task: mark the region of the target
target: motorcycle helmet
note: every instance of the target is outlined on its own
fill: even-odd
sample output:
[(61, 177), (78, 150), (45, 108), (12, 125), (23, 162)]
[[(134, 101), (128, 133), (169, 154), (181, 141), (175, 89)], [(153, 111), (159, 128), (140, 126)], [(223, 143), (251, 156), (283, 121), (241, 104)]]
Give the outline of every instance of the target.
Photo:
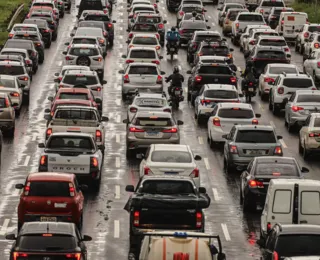
[(171, 29), (171, 31), (175, 31), (177, 29), (173, 26)]
[(192, 14), (193, 17), (196, 17), (197, 16), (197, 12), (195, 11), (193, 11)]
[(247, 62), (247, 67), (249, 68), (253, 67), (253, 62), (251, 60)]
[(178, 66), (174, 66), (173, 72), (175, 73), (179, 73), (179, 67)]

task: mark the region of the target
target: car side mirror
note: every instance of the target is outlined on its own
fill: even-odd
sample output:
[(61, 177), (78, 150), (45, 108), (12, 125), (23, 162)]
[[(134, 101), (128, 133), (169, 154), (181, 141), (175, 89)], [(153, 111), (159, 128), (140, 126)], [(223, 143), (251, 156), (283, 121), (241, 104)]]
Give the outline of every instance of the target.
[(261, 116), (261, 114), (257, 114), (259, 113), (255, 114), (256, 118), (260, 118)]
[(163, 24), (166, 24), (167, 22), (167, 20), (163, 20)]
[(199, 161), (203, 158), (202, 157), (198, 155), (197, 154), (194, 158), (194, 160)]
[(132, 185), (127, 185), (125, 189), (127, 192), (134, 192), (134, 186)]
[(185, 123), (183, 121), (179, 120), (177, 122), (178, 125), (183, 125)]
[(71, 43), (67, 42), (63, 45), (67, 46)]
[(51, 110), (47, 108), (47, 109), (44, 110), (45, 113), (50, 113), (51, 111)]
[(16, 238), (15, 234), (8, 234), (4, 237), (8, 240), (16, 240)]
[(129, 40), (127, 40), (126, 43), (128, 44), (132, 41)]
[(120, 56), (125, 59), (126, 58), (128, 57), (125, 55)]
[(189, 70), (185, 73), (190, 74), (191, 74), (191, 70)]
[(74, 26), (73, 30), (77, 30), (78, 27), (76, 26)]
[(79, 8), (80, 6), (81, 5), (76, 5), (76, 8)]
[(53, 80), (55, 81), (53, 82), (59, 83), (61, 81), (59, 80), (61, 79), (57, 78)]
[(145, 157), (145, 155), (141, 153), (139, 154), (137, 154), (136, 157), (138, 159), (144, 159)]
[(226, 134), (225, 134), (221, 136), (223, 137), (221, 138), (228, 139), (228, 135)]
[(109, 118), (105, 116), (102, 116), (101, 119), (101, 121), (105, 122), (109, 121)]
[(24, 184), (16, 184), (15, 187), (17, 189), (23, 189), (24, 188)]
[(102, 80), (102, 84), (104, 85), (108, 83), (107, 82), (106, 80)]
[(305, 167), (302, 167), (301, 170), (302, 173), (308, 173), (309, 171), (309, 169)]
[(123, 123), (128, 124), (129, 122), (129, 120), (128, 119), (124, 119), (123, 122)]
[(39, 143), (38, 146), (40, 148), (45, 148), (45, 147), (44, 143)]
[(50, 95), (47, 99), (52, 102), (53, 101), (53, 97), (51, 96)]
[(277, 139), (279, 140), (284, 138), (283, 137), (279, 135), (277, 135)]
[(159, 74), (164, 75), (167, 74), (163, 71), (160, 71), (162, 72)]
[(63, 51), (62, 54), (65, 55), (67, 54), (67, 51)]
[(116, 20), (112, 20), (112, 23), (116, 23)]
[(79, 187), (81, 191), (87, 191), (88, 189), (88, 185), (82, 184), (83, 185), (79, 185), (81, 186)]
[(46, 114), (44, 117), (44, 119), (48, 120), (46, 121), (51, 121), (52, 120), (52, 116), (50, 114)]
[(82, 241), (92, 241), (92, 237), (87, 235), (83, 235)]
[(210, 20), (206, 19), (205, 22), (208, 22)]
[(199, 187), (198, 191), (199, 189), (199, 193), (206, 194), (207, 192), (205, 187)]
[(244, 94), (240, 93), (239, 92), (239, 97), (242, 98), (244, 97)]

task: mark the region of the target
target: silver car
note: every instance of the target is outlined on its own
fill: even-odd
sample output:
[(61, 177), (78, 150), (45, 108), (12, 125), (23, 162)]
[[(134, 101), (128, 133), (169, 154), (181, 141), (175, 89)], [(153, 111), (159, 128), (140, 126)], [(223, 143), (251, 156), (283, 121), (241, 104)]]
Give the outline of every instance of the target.
[(128, 122), (128, 118), (122, 121), (127, 124), (126, 147), (126, 154), (127, 158), (131, 158), (136, 152), (137, 149), (143, 149), (147, 148), (152, 144), (180, 144), (180, 131), (178, 126), (183, 124), (183, 122), (179, 120), (176, 121), (171, 113), (163, 112), (158, 112), (138, 111), (131, 122)]
[(96, 45), (100, 47), (104, 58), (107, 54), (107, 48), (105, 43), (100, 43), (97, 37), (93, 36), (74, 36), (70, 42), (66, 42), (65, 45), (68, 46), (67, 48), (72, 45), (75, 44), (91, 44)]
[(28, 50), (24, 49), (14, 48), (3, 48), (0, 53), (2, 55), (18, 55), (23, 57), (26, 63), (27, 68), (29, 68), (26, 70), (33, 72), (31, 73), (35, 73), (32, 60), (31, 59), (29, 55)]
[(250, 162), (253, 157), (262, 156), (283, 156), (283, 151), (281, 143), (279, 141), (283, 136), (276, 136), (275, 130), (272, 126), (262, 125), (234, 125), (229, 134), (221, 136), (226, 139), (224, 147), (224, 162), (225, 168), (227, 172), (231, 172), (235, 167), (247, 166)]
[(18, 104), (12, 102), (10, 96), (6, 93), (1, 93), (0, 91), (0, 127), (1, 131), (6, 133), (8, 136), (12, 137), (14, 136), (15, 128), (15, 108)]
[(7, 75), (0, 75), (0, 93), (6, 93), (10, 96), (11, 102), (16, 104), (16, 106), (14, 106), (15, 111), (17, 115), (20, 113), (21, 105), (22, 107), (23, 97), (23, 90), (17, 78), (18, 77)]
[(161, 75), (163, 75), (166, 73), (162, 71), (161, 72), (157, 64), (151, 63), (146, 63), (136, 62), (128, 65), (125, 70), (120, 70), (118, 73), (123, 74), (122, 81), (122, 97), (124, 101), (128, 95), (136, 94), (136, 90), (145, 91), (149, 91), (153, 92), (162, 93), (163, 91), (163, 78)]
[(287, 98), (283, 101), (286, 103), (285, 108), (285, 124), (289, 132), (291, 132), (294, 126), (298, 125), (302, 126), (306, 120), (310, 113), (320, 112), (320, 90), (298, 90), (293, 93), (289, 99)]
[(32, 70), (30, 66), (29, 67), (22, 55), (8, 55), (0, 54), (0, 61), (12, 61), (21, 62), (23, 64), (27, 71), (30, 76), (32, 82)]
[(61, 71), (54, 74), (54, 79), (59, 79), (59, 82), (56, 83), (60, 83), (60, 82), (65, 74), (68, 70), (79, 70), (90, 71), (90, 67), (86, 66), (70, 65), (66, 65), (62, 67)]

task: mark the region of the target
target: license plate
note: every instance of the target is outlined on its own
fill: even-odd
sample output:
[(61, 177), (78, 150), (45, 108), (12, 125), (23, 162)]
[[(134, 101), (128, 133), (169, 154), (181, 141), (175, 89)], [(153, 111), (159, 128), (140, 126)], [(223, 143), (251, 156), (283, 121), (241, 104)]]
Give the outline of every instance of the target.
[(175, 91), (175, 95), (180, 95), (180, 91)]
[(286, 32), (289, 34), (293, 34), (295, 32), (292, 30), (287, 30)]
[(67, 204), (65, 203), (54, 203), (54, 207), (57, 208), (66, 208)]
[(146, 132), (145, 135), (145, 137), (160, 137), (160, 134), (162, 133), (156, 132)]
[(253, 92), (255, 90), (252, 88), (248, 88), (249, 93), (250, 92)]
[(170, 48), (170, 51), (175, 51), (175, 48)]
[(165, 174), (178, 174), (178, 172), (165, 172)]
[(265, 151), (263, 150), (249, 150), (248, 149), (247, 154), (252, 155), (264, 155), (265, 153)]
[(40, 217), (40, 221), (44, 222), (48, 221), (55, 222), (57, 221), (57, 217)]

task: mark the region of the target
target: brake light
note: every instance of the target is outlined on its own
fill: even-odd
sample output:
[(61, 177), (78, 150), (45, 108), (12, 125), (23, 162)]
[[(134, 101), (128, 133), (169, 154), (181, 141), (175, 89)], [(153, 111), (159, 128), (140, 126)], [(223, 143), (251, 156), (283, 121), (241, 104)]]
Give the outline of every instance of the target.
[(46, 29), (42, 32), (46, 33), (51, 32), (47, 29)]
[(230, 145), (230, 153), (235, 154), (237, 154), (238, 153), (237, 148), (238, 147), (234, 145)]
[(192, 48), (196, 49), (197, 48), (197, 44), (193, 44)]
[(275, 250), (273, 253), (273, 260), (279, 260), (278, 254)]
[(31, 61), (30, 60), (26, 60), (26, 64), (31, 64)]
[(236, 27), (239, 28), (239, 23), (236, 23)]
[(312, 90), (316, 90), (318, 89), (314, 87), (312, 88), (310, 89)]
[(260, 13), (264, 13), (264, 10), (262, 9), (261, 8)]
[(124, 78), (124, 83), (129, 83), (130, 82), (129, 77), (129, 76), (127, 73), (125, 76), (124, 74), (123, 80)]
[(69, 189), (70, 195), (72, 198), (75, 194), (75, 188), (74, 188), (72, 183), (69, 183)]
[(201, 82), (202, 80), (202, 76), (198, 75), (195, 76), (195, 81), (197, 82)]
[(99, 43), (102, 44), (106, 41), (103, 39), (99, 39)]
[(159, 46), (154, 47), (157, 49), (155, 50), (160, 50), (161, 47)]
[(197, 168), (195, 168), (190, 175), (192, 178), (198, 178), (199, 176), (199, 169)]
[(177, 133), (178, 131), (178, 129), (176, 128), (170, 128), (172, 129), (168, 129), (161, 131), (164, 133)]
[(231, 83), (236, 83), (237, 79), (236, 77), (231, 77), (230, 79)]
[(201, 212), (197, 212), (196, 215), (196, 226), (197, 228), (201, 228), (202, 226), (202, 213)]
[(133, 33), (131, 33), (127, 36), (130, 38), (134, 37), (133, 36)]
[(171, 109), (164, 109), (163, 112), (166, 112), (171, 113)]
[(164, 27), (164, 24), (158, 24), (158, 28), (161, 29), (165, 28)]
[(317, 62), (317, 67), (320, 68), (320, 62)]
[(41, 47), (41, 43), (36, 42), (35, 45), (39, 47), (40, 45)]
[(103, 33), (104, 37), (107, 37), (107, 33), (104, 31)]
[(207, 104), (205, 103), (210, 103), (211, 101), (212, 100), (208, 100), (202, 99), (201, 101), (200, 99), (201, 105)]
[(281, 22), (282, 26), (284, 24), (284, 20), (282, 20)]
[(271, 229), (271, 223), (269, 221), (267, 224), (267, 231), (269, 232)]
[(284, 48), (285, 53), (286, 52), (289, 52), (291, 50), (288, 48)]
[(179, 34), (184, 34), (185, 32), (185, 30), (181, 29), (180, 31), (179, 29)]
[(145, 132), (145, 130), (134, 127), (130, 127), (129, 130), (131, 132)]
[(160, 35), (158, 34), (156, 34), (157, 39), (160, 39)]
[(28, 254), (24, 253), (17, 252), (13, 252), (13, 260), (18, 260), (18, 258), (23, 257), (27, 258), (28, 256)]
[(40, 165), (43, 166), (47, 166), (47, 155), (42, 155), (40, 159)]
[(66, 56), (66, 58), (65, 58), (67, 61), (75, 59), (73, 58), (75, 57)]
[(15, 35), (11, 33), (7, 36), (10, 38), (11, 38)]
[(319, 48), (319, 43), (315, 43), (314, 46), (315, 48)]
[(199, 54), (198, 52), (198, 56), (202, 56), (204, 54), (200, 52)]
[(108, 28), (112, 28), (113, 26), (110, 22), (108, 25)]
[(51, 111), (50, 115), (53, 117), (54, 115), (54, 111)]
[(156, 83), (158, 84), (162, 84), (162, 77), (159, 75), (158, 75)]
[(180, 16), (183, 16), (184, 14), (183, 10), (182, 12), (181, 10), (179, 13)]
[(264, 78), (264, 82), (270, 83), (276, 81), (272, 78), (266, 77), (268, 78)]
[(100, 62), (102, 61), (102, 58), (100, 57), (96, 57), (98, 58), (93, 58), (93, 60)]
[(74, 258), (76, 260), (80, 260), (81, 258), (81, 253), (76, 253), (72, 254), (66, 254), (66, 258)]
[(104, 14), (107, 14), (108, 11), (107, 10), (103, 10)]
[(137, 108), (133, 107), (131, 107), (130, 110), (131, 113), (135, 113), (139, 110)]
[(161, 63), (157, 60), (155, 60), (153, 61), (151, 62), (158, 65)]
[(221, 126), (220, 121), (220, 119), (218, 118), (213, 118), (213, 125), (216, 126)]
[(144, 175), (149, 175), (147, 174), (151, 173), (151, 171), (149, 167), (145, 166), (144, 167)]
[(308, 38), (309, 36), (309, 32), (305, 32), (304, 34), (304, 38)]
[(15, 97), (19, 97), (20, 95), (20, 94), (16, 92), (12, 92), (11, 91), (10, 96)]
[(262, 182), (257, 181), (253, 180), (249, 180), (248, 183), (248, 185), (252, 188), (263, 188), (264, 186)]
[(292, 111), (297, 112), (301, 110), (305, 110), (304, 109), (303, 107), (293, 106), (292, 105), (292, 109), (291, 107)]
[(229, 24), (229, 20), (227, 18), (225, 21), (225, 24)]
[(258, 120), (257, 119), (253, 119), (252, 122), (253, 125), (258, 125)]
[(52, 128), (48, 128), (46, 131), (46, 137), (48, 140), (49, 137), (52, 133)]
[(134, 45), (130, 45), (127, 47), (131, 48), (135, 46)]
[(133, 15), (131, 14), (127, 17), (129, 18), (133, 18)]
[(140, 212), (139, 211), (135, 211), (134, 213), (134, 217), (133, 224), (135, 226), (139, 226), (139, 224)]
[(157, 4), (153, 4), (153, 6), (157, 9), (158, 8)]
[(255, 40), (251, 40), (249, 43), (250, 45), (254, 45), (255, 44)]
[(281, 155), (282, 153), (282, 148), (279, 146), (277, 146), (274, 151), (274, 154), (278, 154)]
[(279, 93), (277, 94), (283, 94), (284, 92), (284, 88), (283, 87), (279, 87), (277, 92)]
[(102, 142), (102, 132), (100, 130), (96, 130), (96, 141), (98, 142)]
[(23, 81), (27, 81), (30, 79), (26, 76), (20, 76), (22, 77), (18, 77), (18, 79)]
[(25, 187), (24, 186), (24, 190), (26, 197), (29, 193), (30, 189), (30, 183), (29, 181)]
[(91, 157), (90, 163), (91, 161), (91, 166), (97, 168), (98, 166), (98, 159), (94, 157)]
[(6, 97), (5, 102), (6, 107), (10, 107), (9, 101)]
[(126, 61), (127, 64), (132, 63), (135, 61), (133, 60), (129, 60), (131, 59), (127, 60)]

